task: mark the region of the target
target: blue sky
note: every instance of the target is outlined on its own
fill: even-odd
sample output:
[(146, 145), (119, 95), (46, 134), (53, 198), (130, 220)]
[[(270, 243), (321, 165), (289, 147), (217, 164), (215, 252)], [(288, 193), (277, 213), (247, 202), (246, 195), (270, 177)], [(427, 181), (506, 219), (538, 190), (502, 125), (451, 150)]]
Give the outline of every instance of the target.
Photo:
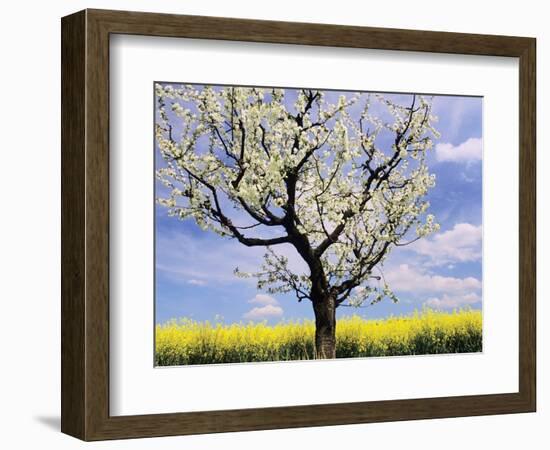
[[(425, 306), (447, 310), (465, 306), (481, 309), (482, 291), (481, 236), (482, 208), (482, 97), (434, 96), (433, 111), (439, 118), (436, 128), (442, 134), (426, 158), (431, 172), (436, 175), (437, 183), (427, 197), (431, 204), (429, 212), (435, 215), (441, 226), (440, 231), (409, 246), (400, 247), (391, 252), (382, 269), (384, 276), (401, 301), (397, 305), (386, 299), (377, 304), (363, 308), (338, 308), (338, 316), (357, 314), (367, 318), (377, 318), (410, 313)], [(254, 279), (237, 279), (232, 272), (237, 265), (243, 271), (259, 269), (265, 249), (246, 247), (234, 240), (224, 239), (213, 233), (201, 230), (191, 219), (183, 221), (168, 216), (166, 208), (156, 203), (155, 216), (155, 297), (156, 323), (163, 323), (170, 319), (184, 317), (200, 321), (221, 321), (226, 323), (267, 320), (271, 324), (284, 320), (313, 319), (313, 312), (308, 300), (298, 303), (293, 294), (270, 295), (256, 289)], [(284, 248), (284, 252), (295, 267), (301, 267), (300, 257), (290, 248)], [(156, 164), (161, 164), (156, 148)], [(408, 98), (394, 95), (394, 99)], [(341, 93), (333, 92), (335, 98)]]

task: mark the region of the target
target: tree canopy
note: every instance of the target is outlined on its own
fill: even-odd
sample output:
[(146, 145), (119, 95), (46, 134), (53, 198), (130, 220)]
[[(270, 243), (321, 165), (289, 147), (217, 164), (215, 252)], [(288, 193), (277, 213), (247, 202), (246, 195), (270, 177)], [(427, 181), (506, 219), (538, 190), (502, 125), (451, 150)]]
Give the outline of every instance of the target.
[[(343, 304), (357, 306), (378, 302), (385, 296), (397, 300), (380, 273), (374, 272), (393, 247), (408, 244), (438, 229), (434, 217), (426, 212), (430, 206), (424, 197), (435, 184), (435, 176), (429, 173), (426, 156), (438, 134), (433, 125), (437, 118), (432, 114), (430, 98), (416, 95), (403, 96), (408, 102), (398, 102), (380, 94), (347, 93), (335, 98), (332, 92), (309, 89), (291, 90), (267, 88), (156, 84), (157, 113), (156, 142), (164, 163), (157, 170), (157, 178), (169, 189), (157, 200), (175, 217), (194, 220), (203, 229), (237, 240), (244, 245), (267, 247), (263, 265), (254, 273), (235, 272), (241, 276), (256, 276), (259, 287), (270, 292), (294, 292), (299, 300), (315, 300), (320, 294), (333, 296), (336, 307)], [(294, 273), (289, 267), (288, 259), (276, 251), (279, 244), (291, 244), (308, 266), (309, 274)]]

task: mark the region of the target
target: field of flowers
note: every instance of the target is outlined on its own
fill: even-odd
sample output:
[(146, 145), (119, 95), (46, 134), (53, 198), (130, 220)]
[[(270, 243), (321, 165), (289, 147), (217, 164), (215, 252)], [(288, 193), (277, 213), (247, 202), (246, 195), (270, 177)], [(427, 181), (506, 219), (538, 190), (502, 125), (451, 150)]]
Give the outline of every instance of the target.
[[(273, 326), (262, 323), (256, 323), (224, 325), (219, 323), (199, 322), (183, 319), (178, 321), (172, 321), (156, 327), (156, 347), (155, 362), (159, 366), (270, 361), (305, 360), (314, 358), (314, 321), (295, 322), (286, 322)], [(392, 317), (382, 320), (367, 320), (357, 316), (339, 319), (337, 323), (337, 346), (336, 353), (338, 358), (477, 352), (482, 351), (482, 311), (465, 309), (449, 313), (426, 310), (408, 316)]]

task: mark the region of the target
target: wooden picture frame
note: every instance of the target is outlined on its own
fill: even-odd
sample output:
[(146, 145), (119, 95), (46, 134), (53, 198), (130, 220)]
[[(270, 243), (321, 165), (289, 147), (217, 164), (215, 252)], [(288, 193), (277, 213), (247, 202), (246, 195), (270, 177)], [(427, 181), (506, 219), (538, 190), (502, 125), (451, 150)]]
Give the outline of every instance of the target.
[[(63, 432), (84, 440), (98, 440), (331, 425), (511, 413), (535, 411), (536, 405), (536, 245), (535, 79), (536, 41), (532, 38), (344, 26), (99, 10), (87, 10), (62, 18), (62, 406), (61, 428)], [(139, 35), (374, 49), (512, 57), (519, 57), (519, 125), (520, 190), (519, 195), (519, 391), (515, 393), (262, 408), (252, 409), (123, 416), (109, 416), (109, 35), (118, 33)]]

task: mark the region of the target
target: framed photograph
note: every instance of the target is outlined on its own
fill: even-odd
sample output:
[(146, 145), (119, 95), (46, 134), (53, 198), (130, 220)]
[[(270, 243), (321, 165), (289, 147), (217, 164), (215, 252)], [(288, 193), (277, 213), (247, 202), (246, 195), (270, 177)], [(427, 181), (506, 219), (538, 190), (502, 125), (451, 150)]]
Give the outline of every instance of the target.
[(535, 122), (535, 39), (528, 38), (98, 10), (87, 10), (62, 18), (62, 431), (83, 441), (527, 412), (536, 409)]

